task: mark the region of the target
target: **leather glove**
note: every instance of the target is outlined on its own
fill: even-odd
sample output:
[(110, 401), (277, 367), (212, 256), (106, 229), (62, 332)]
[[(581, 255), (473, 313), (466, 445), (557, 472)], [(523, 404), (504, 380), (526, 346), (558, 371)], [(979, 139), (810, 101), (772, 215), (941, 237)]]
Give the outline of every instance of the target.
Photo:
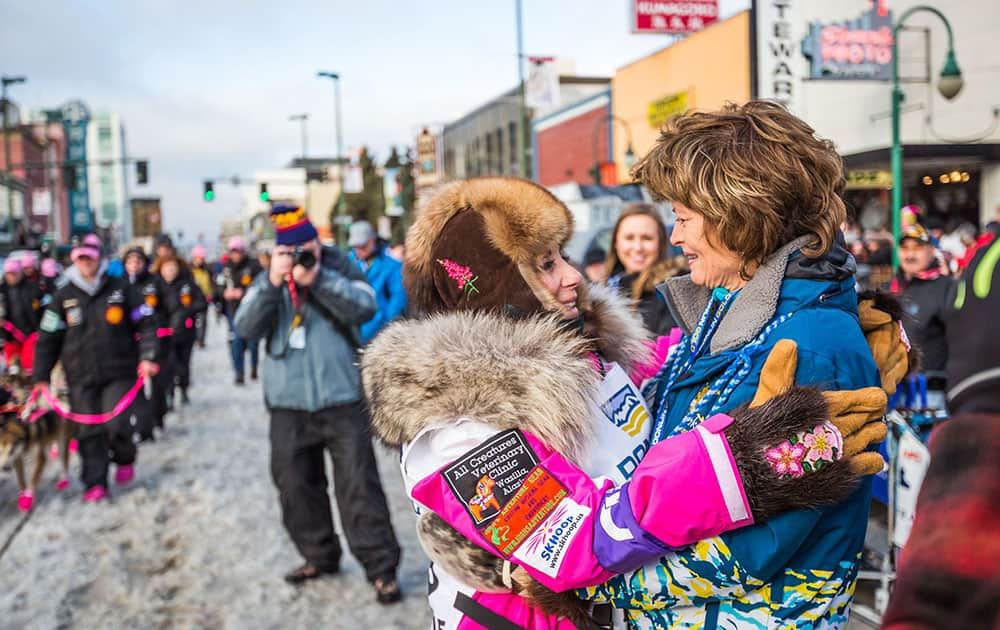
[(812, 388), (793, 386), (797, 364), (797, 344), (790, 340), (781, 340), (775, 345), (762, 370), (758, 390), (752, 402), (732, 412), (734, 422), (724, 431), (740, 473), (755, 522), (763, 522), (781, 512), (837, 502), (854, 490), (858, 477), (882, 471), (884, 463), (880, 454), (864, 450), (884, 440), (888, 430), (881, 419), (886, 407), (886, 393), (877, 387), (835, 392), (820, 392)]
[(879, 371), (883, 388), (889, 396), (894, 394), (898, 385), (909, 371), (911, 367), (916, 368), (916, 357), (911, 355), (912, 349), (901, 323), (902, 311), (900, 306), (891, 296), (877, 293), (864, 293), (859, 298), (858, 309), (861, 326)]

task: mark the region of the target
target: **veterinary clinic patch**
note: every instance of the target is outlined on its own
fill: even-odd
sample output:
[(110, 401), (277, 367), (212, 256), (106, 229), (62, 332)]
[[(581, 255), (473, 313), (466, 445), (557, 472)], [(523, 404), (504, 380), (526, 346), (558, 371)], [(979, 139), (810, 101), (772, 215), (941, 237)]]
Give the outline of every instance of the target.
[(144, 303), (150, 307), (155, 308), (157, 304), (158, 300), (156, 294), (148, 294), (144, 296)]
[(55, 332), (59, 328), (60, 318), (56, 312), (46, 309), (39, 326), (42, 331), (49, 333)]
[(514, 552), (521, 544), (546, 518), (568, 494), (566, 488), (554, 477), (539, 465), (525, 479), (515, 495), (503, 508), (495, 519), (482, 533), (505, 557)]
[(191, 294), (184, 294), (180, 296), (181, 304), (185, 307), (190, 307), (192, 300)]
[(518, 429), (512, 429), (500, 433), (463, 455), (441, 473), (454, 494), (465, 507), (476, 527), (481, 529), (490, 523), (517, 492), (523, 480), (538, 463), (539, 459)]
[(249, 285), (250, 284), (252, 280), (252, 276), (248, 274), (244, 274), (241, 279), (241, 283), (244, 287)]
[(579, 504), (569, 498), (563, 498), (552, 512), (527, 540), (514, 551), (513, 558), (542, 572), (551, 577), (556, 577), (572, 541), (582, 530), (583, 522), (591, 512), (591, 508)]
[(123, 291), (119, 289), (115, 289), (110, 295), (107, 300), (109, 304), (123, 303), (125, 301), (125, 297)]
[(108, 323), (112, 325), (116, 325), (120, 324), (124, 316), (124, 311), (119, 305), (113, 305), (108, 307), (105, 314), (105, 318)]
[(77, 306), (66, 310), (66, 322), (69, 327), (80, 325), (83, 321), (83, 313), (81, 307)]

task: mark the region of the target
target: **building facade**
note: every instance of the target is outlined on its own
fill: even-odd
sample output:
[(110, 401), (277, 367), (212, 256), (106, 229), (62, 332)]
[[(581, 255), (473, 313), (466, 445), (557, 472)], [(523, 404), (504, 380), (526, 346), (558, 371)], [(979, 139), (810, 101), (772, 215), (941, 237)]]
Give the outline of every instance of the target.
[(619, 182), (629, 181), (626, 154), (628, 143), (618, 141), (630, 135), (635, 156), (641, 157), (651, 149), (662, 125), (670, 117), (691, 109), (715, 109), (727, 102), (744, 102), (750, 98), (750, 16), (747, 10), (707, 27), (671, 45), (618, 69), (612, 80), (612, 112), (615, 121), (613, 154)]
[(554, 186), (566, 183), (594, 183), (593, 169), (601, 162), (612, 160), (613, 135), (615, 127), (611, 122), (611, 90), (605, 90), (544, 116), (536, 118), (532, 124), (533, 168), (533, 179), (544, 186)]
[[(484, 104), (457, 120), (444, 126), (441, 136), (444, 178), (448, 180), (487, 175), (530, 176), (531, 172), (522, 173), (517, 148), (518, 118), (520, 110), (519, 88), (513, 88)], [(559, 76), (559, 103), (572, 103), (606, 90), (608, 86), (608, 79), (589, 77)], [(552, 110), (526, 108), (526, 121), (529, 126), (532, 120), (547, 115)], [(525, 140), (530, 148), (530, 137), (526, 129)]]
[(129, 242), (132, 238), (132, 220), (128, 197), (126, 170), (128, 164), (124, 129), (120, 116), (115, 113), (99, 113), (88, 122), (86, 140), (87, 174), (89, 197), (94, 220), (98, 227), (107, 230), (120, 242)]
[[(890, 73), (892, 29), (904, 12), (922, 3), (915, 0), (843, 0), (835, 3), (822, 0), (754, 0), (755, 96), (779, 100), (836, 144), (848, 170), (848, 203), (864, 227), (889, 226), (892, 179), (890, 164), (891, 128), (891, 94)], [(1000, 197), (1000, 67), (986, 62), (983, 53), (996, 49), (995, 38), (1000, 29), (1000, 2), (946, 2), (938, 0), (929, 3), (944, 13), (954, 33), (954, 53), (965, 83), (956, 97), (947, 101), (936, 88), (949, 44), (944, 23), (929, 12), (919, 11), (908, 18), (898, 37), (899, 74), (904, 97), (901, 109), (901, 140), (903, 148), (903, 203), (917, 203), (928, 216), (949, 225), (967, 221), (980, 226), (996, 218)]]

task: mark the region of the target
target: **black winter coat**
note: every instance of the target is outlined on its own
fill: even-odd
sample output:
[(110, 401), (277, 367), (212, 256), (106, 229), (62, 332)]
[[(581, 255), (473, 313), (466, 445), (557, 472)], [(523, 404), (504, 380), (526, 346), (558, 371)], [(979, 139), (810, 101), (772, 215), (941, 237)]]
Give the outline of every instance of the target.
[(207, 300), (191, 274), (180, 274), (173, 282), (169, 283), (161, 279), (164, 290), (164, 294), (167, 310), (169, 314), (168, 325), (173, 331), (172, 339), (176, 343), (194, 343), (196, 336), (194, 325), (195, 314), (207, 311)]
[[(0, 288), (0, 319), (9, 322), (19, 331), (27, 336), (36, 331), (39, 324), (43, 295), (38, 284), (27, 280), (23, 280), (15, 285), (3, 284)], [(5, 329), (0, 329), (3, 339), (10, 341), (16, 341), (15, 335)]]
[[(216, 280), (218, 295), (222, 296), (224, 290), (228, 288), (240, 288), (244, 290), (244, 296), (256, 275), (262, 271), (261, 265), (255, 260), (247, 257), (239, 263), (227, 262)], [(225, 310), (228, 316), (234, 316), (237, 309), (242, 299), (238, 300), (225, 300)]]
[[(145, 270), (134, 277), (125, 276), (124, 278), (129, 286), (130, 300), (136, 303), (145, 304), (153, 309), (152, 319), (154, 319), (156, 328), (166, 328), (169, 324), (170, 317), (169, 304), (166, 298), (166, 287), (161, 278)], [(163, 364), (166, 360), (169, 344), (169, 337), (158, 337), (158, 347), (157, 362)]]
[(155, 311), (131, 290), (126, 279), (101, 275), (96, 293), (92, 296), (69, 279), (60, 283), (52, 302), (45, 310), (40, 325), (33, 377), (35, 382), (48, 382), (55, 363), (61, 359), (69, 385), (76, 387), (102, 386), (112, 381), (134, 379), (139, 360), (156, 361), (158, 348)]
[(945, 331), (945, 312), (953, 286), (953, 280), (947, 276), (940, 276), (927, 280), (915, 278), (908, 281), (900, 280), (902, 301), (906, 315), (903, 320), (903, 325), (908, 337), (921, 350), (923, 371), (931, 378), (943, 378), (948, 356), (948, 348)]

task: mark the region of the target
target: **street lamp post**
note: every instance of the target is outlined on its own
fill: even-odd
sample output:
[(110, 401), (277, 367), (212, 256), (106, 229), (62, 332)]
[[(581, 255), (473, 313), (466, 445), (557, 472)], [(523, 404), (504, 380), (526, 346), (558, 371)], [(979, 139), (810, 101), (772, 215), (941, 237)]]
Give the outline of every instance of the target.
[(289, 116), (288, 121), (300, 121), (301, 137), (301, 146), (302, 164), (305, 174), (304, 179), (305, 191), (304, 190), (305, 197), (304, 204), (308, 215), (310, 198), (309, 187), (309, 180), (307, 158), (307, 124), (309, 113), (302, 113)]
[[(336, 157), (338, 177), (340, 192), (338, 196), (337, 209), (336, 213), (338, 218), (343, 216), (345, 212), (344, 181), (343, 143), (342, 132), (342, 112), (341, 101), (340, 78), (338, 73), (326, 71), (318, 71), (317, 76), (321, 78), (328, 78), (332, 80), (334, 84), (335, 94), (335, 114), (336, 136)], [(338, 223), (336, 227), (339, 236), (343, 229), (343, 226)]]
[(901, 234), (901, 213), (903, 190), (903, 175), (902, 168), (903, 154), (900, 129), (900, 107), (904, 99), (904, 95), (900, 86), (898, 62), (898, 34), (903, 24), (912, 14), (922, 11), (929, 12), (940, 18), (946, 28), (948, 41), (945, 63), (941, 71), (937, 89), (945, 99), (952, 100), (963, 88), (963, 79), (955, 58), (951, 25), (943, 13), (936, 8), (924, 5), (919, 5), (909, 9), (902, 14), (893, 28), (892, 49), (892, 82), (891, 105), (892, 131), (891, 163), (892, 175), (892, 219), (894, 240), (893, 245), (893, 268), (898, 269), (899, 262), (898, 253), (899, 241)]
[(26, 82), (26, 77), (22, 76), (4, 76), (0, 78), (0, 103), (3, 107), (2, 116), (2, 126), (4, 138), (4, 146), (5, 168), (8, 206), (7, 210), (8, 214), (8, 220), (13, 228), (14, 211), (13, 196), (13, 191), (11, 185), (11, 166), (12, 162), (10, 146), (10, 138), (8, 126), (8, 114), (9, 104), (7, 100), (7, 90), (8, 86)]
[[(631, 131), (630, 126), (626, 120), (618, 116), (608, 113), (596, 121), (592, 134), (592, 154), (594, 161), (594, 179), (595, 185), (601, 186), (601, 181), (600, 172), (601, 162), (598, 155), (598, 133), (601, 129), (602, 123), (608, 123), (610, 128), (616, 120), (624, 126), (627, 136), (627, 143), (623, 161), (626, 168), (631, 168), (635, 161), (635, 154), (633, 150)], [(612, 133), (609, 133), (609, 141), (608, 150), (613, 160), (611, 137)]]

